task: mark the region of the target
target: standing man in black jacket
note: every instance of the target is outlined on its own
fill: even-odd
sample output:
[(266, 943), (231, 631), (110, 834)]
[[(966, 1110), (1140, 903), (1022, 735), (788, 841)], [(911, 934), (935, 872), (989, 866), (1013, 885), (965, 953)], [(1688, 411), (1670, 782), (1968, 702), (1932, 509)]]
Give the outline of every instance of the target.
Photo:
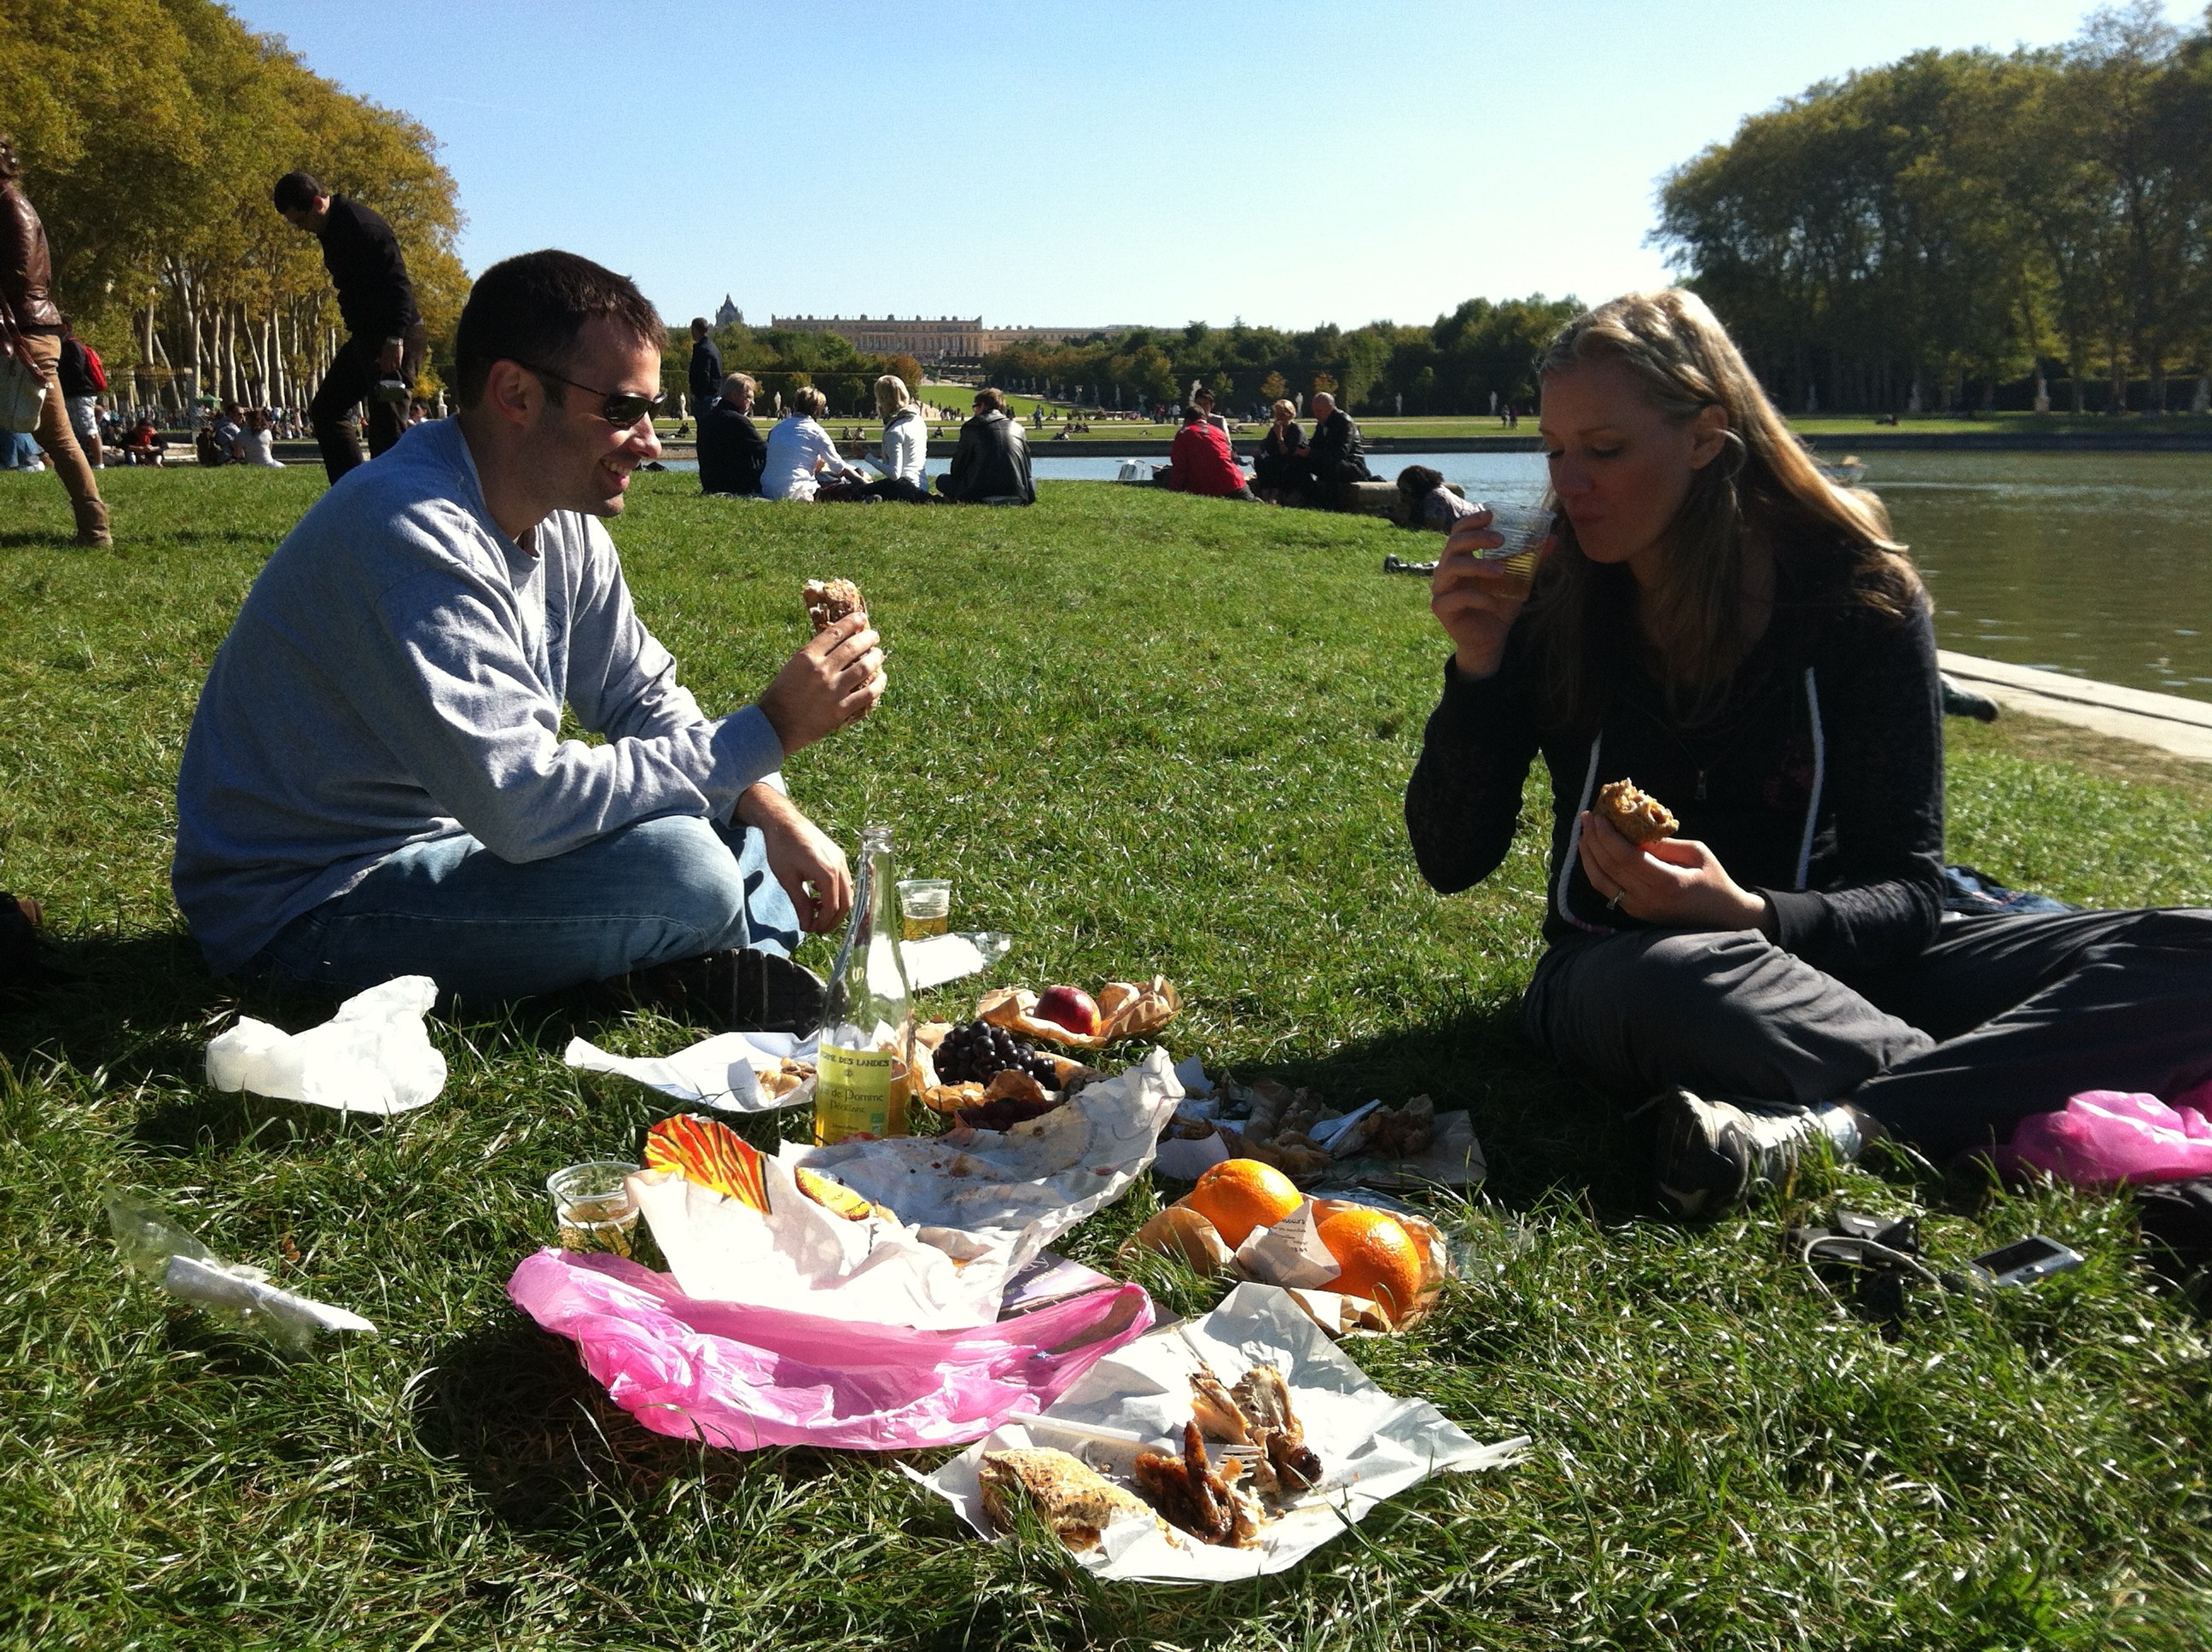
[[(355, 410), (365, 399), (368, 402), (368, 444), (372, 459), (392, 447), (404, 433), (412, 383), (421, 369), (426, 337), (403, 256), (386, 220), (356, 200), (328, 192), (311, 174), (295, 171), (278, 179), (272, 194), (276, 209), (293, 227), (319, 238), (325, 266), (337, 289), (342, 319), (349, 334), (310, 403), (310, 421), (331, 483), (362, 462), (352, 421)], [(382, 383), (398, 386), (396, 396), (379, 388)]]
[(689, 365), (688, 379), (693, 418), (702, 420), (720, 393), (724, 371), (719, 349), (712, 338), (708, 321), (701, 316), (690, 321), (693, 346)]

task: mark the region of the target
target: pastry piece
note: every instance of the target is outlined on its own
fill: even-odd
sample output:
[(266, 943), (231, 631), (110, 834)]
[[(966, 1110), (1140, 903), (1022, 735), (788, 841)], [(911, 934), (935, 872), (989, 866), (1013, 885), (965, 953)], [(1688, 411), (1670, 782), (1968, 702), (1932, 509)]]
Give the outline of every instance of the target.
[(1664, 805), (1640, 791), (1631, 780), (1626, 779), (1601, 787), (1595, 799), (1595, 811), (1633, 845), (1641, 846), (1674, 835), (1680, 823)]
[(814, 630), (817, 635), (851, 614), (866, 612), (866, 603), (856, 585), (848, 580), (835, 579), (827, 581), (809, 580), (802, 589), (803, 600)]
[(979, 1467), (981, 1501), (988, 1514), (1003, 1527), (1014, 1524), (1015, 1497), (1025, 1495), (1042, 1519), (1070, 1550), (1086, 1551), (1099, 1547), (1103, 1531), (1118, 1514), (1152, 1519), (1164, 1535), (1175, 1541), (1174, 1534), (1144, 1501), (1108, 1480), (1073, 1455), (1052, 1448), (987, 1451)]

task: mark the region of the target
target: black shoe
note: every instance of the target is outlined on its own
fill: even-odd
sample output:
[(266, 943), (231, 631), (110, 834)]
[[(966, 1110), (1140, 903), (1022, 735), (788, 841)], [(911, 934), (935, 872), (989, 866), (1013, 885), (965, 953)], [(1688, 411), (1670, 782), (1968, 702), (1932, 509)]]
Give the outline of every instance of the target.
[(1946, 674), (1939, 674), (1943, 711), (1946, 715), (1969, 717), (1984, 722), (1994, 722), (2001, 712), (1998, 705), (1987, 696), (1967, 688)]
[(811, 1033), (819, 1026), (826, 994), (825, 984), (811, 971), (780, 955), (750, 949), (719, 951), (637, 970), (606, 984), (625, 1007), (649, 1007), (726, 1030)]
[(1802, 1154), (1824, 1134), (1813, 1112), (1803, 1108), (1780, 1114), (1755, 1112), (1731, 1102), (1706, 1100), (1678, 1087), (1649, 1103), (1652, 1132), (1650, 1160), (1657, 1199), (1672, 1215), (1688, 1220), (1717, 1218), (1743, 1203), (1758, 1182), (1783, 1187), (1790, 1181)]

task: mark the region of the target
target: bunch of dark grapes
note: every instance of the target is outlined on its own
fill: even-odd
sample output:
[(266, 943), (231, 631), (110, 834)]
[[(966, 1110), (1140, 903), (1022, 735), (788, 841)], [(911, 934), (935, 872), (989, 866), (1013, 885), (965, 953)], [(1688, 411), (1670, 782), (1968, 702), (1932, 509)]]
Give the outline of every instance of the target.
[(952, 1029), (938, 1046), (933, 1061), (939, 1080), (947, 1084), (970, 1082), (987, 1084), (1000, 1072), (1011, 1068), (1024, 1072), (1048, 1090), (1057, 1089), (1057, 1071), (1050, 1057), (1017, 1040), (1008, 1030), (977, 1020)]

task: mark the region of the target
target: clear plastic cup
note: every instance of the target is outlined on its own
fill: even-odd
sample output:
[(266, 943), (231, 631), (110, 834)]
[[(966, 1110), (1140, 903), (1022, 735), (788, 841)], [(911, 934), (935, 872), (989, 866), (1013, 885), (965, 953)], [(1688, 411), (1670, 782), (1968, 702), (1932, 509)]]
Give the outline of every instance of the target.
[(902, 939), (917, 940), (948, 932), (952, 884), (951, 879), (902, 879), (897, 884), (902, 922)]
[(561, 1248), (574, 1252), (604, 1252), (628, 1258), (634, 1254), (635, 1230), (640, 1213), (625, 1185), (625, 1177), (638, 1171), (638, 1165), (626, 1161), (594, 1161), (568, 1166), (550, 1176), (545, 1186), (554, 1204)]
[(1541, 507), (1506, 504), (1486, 504), (1483, 507), (1491, 513), (1490, 530), (1503, 536), (1505, 542), (1500, 548), (1477, 552), (1480, 560), (1503, 567), (1510, 575), (1509, 593), (1525, 596), (1532, 582), (1544, 542), (1552, 535), (1556, 521), (1556, 513)]

